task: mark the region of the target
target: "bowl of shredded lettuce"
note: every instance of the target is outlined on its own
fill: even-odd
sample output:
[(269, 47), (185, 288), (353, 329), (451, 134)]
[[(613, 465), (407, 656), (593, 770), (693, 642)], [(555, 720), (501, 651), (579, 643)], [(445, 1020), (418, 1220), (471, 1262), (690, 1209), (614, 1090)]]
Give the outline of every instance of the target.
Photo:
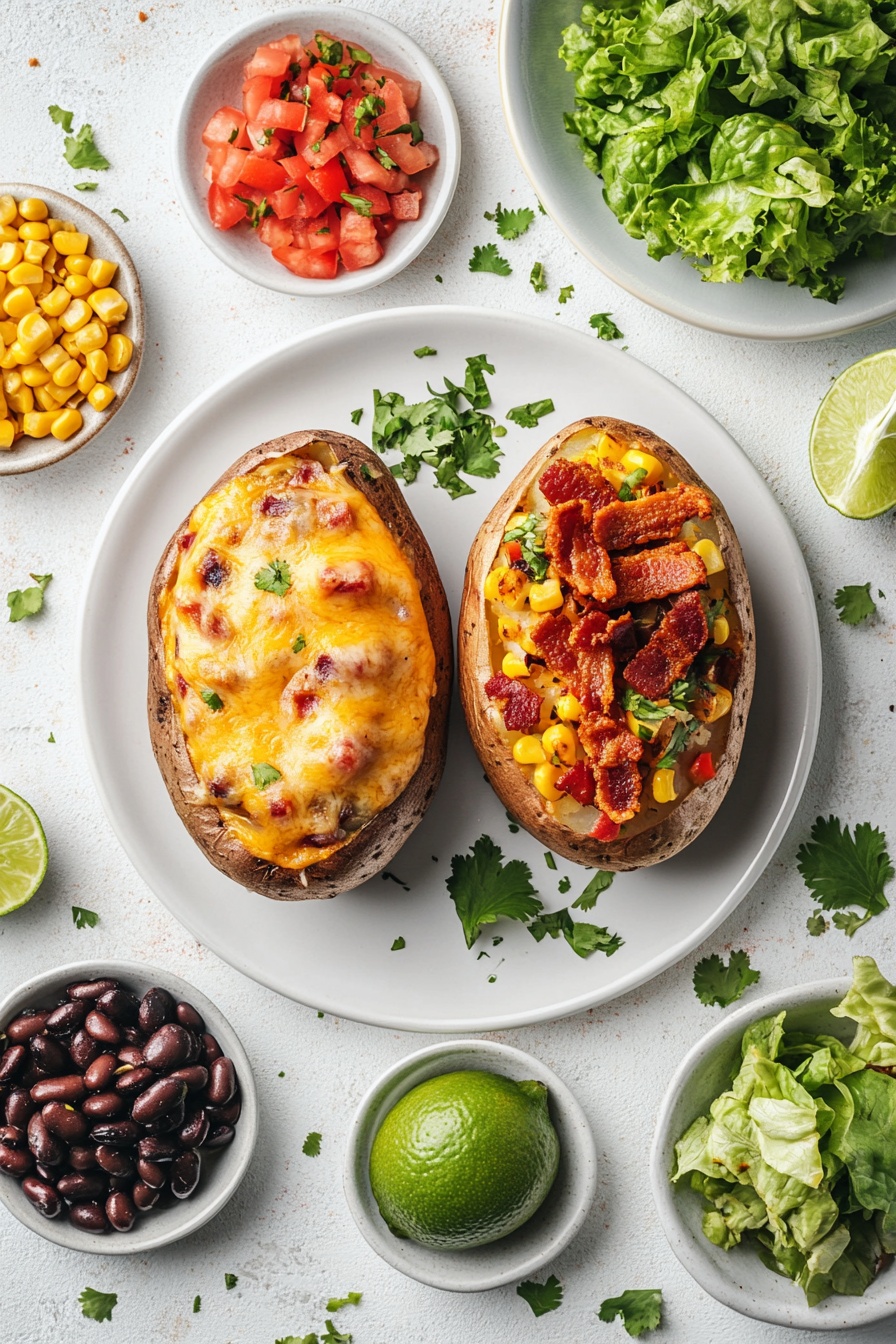
[(896, 7), (891, 0), (627, 0), (505, 0), (498, 50), (502, 95), (511, 138), (542, 202), (580, 249), (613, 279), (649, 303), (687, 321), (732, 335), (789, 340), (837, 334), (884, 320), (896, 314)]
[(843, 1329), (884, 1319), (896, 1312), (896, 989), (868, 955), (853, 960), (853, 980), (821, 981), (771, 995), (727, 1016), (690, 1051), (673, 1077), (661, 1106), (651, 1156), (651, 1181), (658, 1212), (672, 1250), (698, 1283), (719, 1301), (748, 1316), (774, 1324), (821, 1330)]

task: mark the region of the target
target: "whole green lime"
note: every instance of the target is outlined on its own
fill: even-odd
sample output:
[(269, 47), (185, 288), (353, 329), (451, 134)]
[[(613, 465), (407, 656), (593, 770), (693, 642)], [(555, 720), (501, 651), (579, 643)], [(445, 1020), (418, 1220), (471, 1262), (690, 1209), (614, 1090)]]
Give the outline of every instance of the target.
[(370, 1156), (370, 1184), (382, 1215), (393, 1234), (442, 1249), (464, 1249), (487, 1244), (510, 1234), (528, 1220), (543, 1203), (557, 1175), (560, 1150), (559, 1139), (549, 1116), (547, 1086), (537, 1081), (518, 1082), (490, 1072), (470, 1070), (448, 1073), (419, 1084), (402, 1098), (387, 1115), (375, 1137)]

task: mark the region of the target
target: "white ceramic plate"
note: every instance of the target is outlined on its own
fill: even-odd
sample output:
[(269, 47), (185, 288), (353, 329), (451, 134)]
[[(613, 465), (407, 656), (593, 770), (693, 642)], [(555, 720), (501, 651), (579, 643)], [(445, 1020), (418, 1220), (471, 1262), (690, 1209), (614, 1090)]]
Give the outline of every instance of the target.
[(499, 31), (499, 78), (505, 117), (514, 147), (538, 197), (578, 250), (615, 282), (645, 302), (691, 324), (729, 335), (774, 340), (802, 340), (842, 334), (887, 320), (896, 313), (896, 252), (891, 248), (882, 259), (863, 258), (847, 265), (845, 296), (835, 305), (811, 297), (806, 290), (752, 277), (742, 284), (705, 283), (689, 263), (676, 254), (657, 262), (648, 256), (645, 241), (629, 237), (603, 200), (601, 180), (585, 167), (577, 139), (564, 130), (563, 113), (574, 109), (574, 80), (558, 57), (562, 28), (579, 20), (582, 0), (504, 0)]
[[(98, 539), (83, 598), (78, 655), (81, 711), (91, 769), (112, 825), (131, 860), (153, 891), (199, 939), (248, 976), (317, 1009), (383, 1026), (426, 1031), (484, 1031), (552, 1019), (613, 998), (656, 975), (698, 945), (737, 905), (769, 862), (797, 805), (813, 755), (821, 693), (820, 648), (813, 596), (799, 546), (767, 487), (727, 433), (683, 392), (621, 351), (553, 322), (465, 307), (420, 307), (351, 317), (308, 332), (225, 377), (177, 417), (144, 456), (113, 505)], [(331, 901), (282, 903), (245, 891), (209, 865), (178, 819), (152, 755), (142, 700), (146, 677), (146, 599), (155, 565), (172, 532), (225, 468), (250, 447), (288, 431), (319, 426), (370, 436), (372, 387), (423, 398), (426, 382), (462, 381), (465, 357), (484, 352), (494, 364), (494, 410), (502, 416), (514, 405), (550, 395), (557, 408), (536, 430), (508, 426), (503, 470), (494, 482), (475, 482), (476, 494), (454, 501), (434, 487), (428, 467), (406, 494), (433, 548), (456, 616), (466, 556), (479, 525), (507, 482), (550, 434), (583, 415), (605, 414), (646, 424), (679, 448), (725, 503), (741, 540), (753, 587), (760, 663), (743, 758), (731, 792), (709, 827), (686, 851), (658, 867), (618, 876), (590, 918), (619, 932), (626, 943), (613, 957), (577, 958), (563, 941), (536, 944), (523, 926), (505, 921), (468, 953), (445, 883), (452, 855), (464, 852), (483, 831), (494, 835), (506, 854), (526, 858), (549, 909), (572, 901), (587, 883), (587, 870), (561, 860), (549, 871), (540, 846), (524, 832), (511, 835), (503, 808), (485, 781), (456, 704), (445, 778), (428, 814), (390, 868), (411, 890), (383, 877)], [(426, 343), (437, 347), (439, 357), (417, 360), (411, 352)], [(568, 896), (558, 895), (558, 880), (568, 874), (573, 886)], [(356, 430), (349, 413), (361, 405), (365, 412)], [(407, 940), (404, 951), (389, 951), (398, 936)]]

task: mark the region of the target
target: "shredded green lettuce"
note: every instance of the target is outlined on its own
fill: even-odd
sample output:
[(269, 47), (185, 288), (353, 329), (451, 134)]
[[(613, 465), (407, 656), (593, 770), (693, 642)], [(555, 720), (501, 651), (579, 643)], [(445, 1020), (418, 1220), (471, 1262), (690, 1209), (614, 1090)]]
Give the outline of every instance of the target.
[(806, 287), (813, 295), (835, 303), (844, 288), (843, 260), (879, 245), (879, 236), (896, 234), (896, 2), (890, 0), (670, 0), (609, 0), (583, 4), (580, 22), (565, 29), (559, 55), (576, 78), (576, 110), (566, 115), (566, 129), (579, 137), (587, 166), (603, 178), (605, 200), (631, 236), (644, 239), (653, 259), (681, 251), (708, 281), (740, 281), (752, 274)]

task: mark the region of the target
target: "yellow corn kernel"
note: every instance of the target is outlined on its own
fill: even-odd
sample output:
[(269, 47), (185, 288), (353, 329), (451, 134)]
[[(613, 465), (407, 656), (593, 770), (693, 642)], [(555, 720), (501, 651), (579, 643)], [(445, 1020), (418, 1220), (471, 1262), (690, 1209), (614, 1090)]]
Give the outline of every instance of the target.
[(34, 297), (29, 289), (25, 286), (18, 286), (8, 290), (2, 301), (2, 307), (7, 316), (17, 323), (22, 317), (36, 306)]
[(19, 243), (18, 232), (14, 227), (0, 225), (0, 243), (5, 243), (7, 242), (15, 244)]
[(65, 258), (64, 267), (66, 274), (71, 276), (76, 275), (83, 277), (89, 277), (89, 272), (93, 260), (89, 255), (79, 254)]
[(109, 325), (123, 321), (128, 311), (128, 303), (116, 289), (107, 287), (93, 291), (88, 301), (99, 318)]
[(575, 695), (569, 693), (558, 698), (556, 705), (558, 715), (563, 722), (578, 722), (583, 716), (583, 707)]
[(18, 213), (26, 221), (47, 221), (49, 211), (45, 202), (38, 198), (23, 198), (18, 204)]
[(636, 449), (628, 449), (621, 458), (621, 467), (625, 470), (625, 474), (629, 474), (637, 470), (644, 470), (647, 474), (641, 479), (639, 488), (645, 488), (655, 485), (662, 479), (663, 467), (661, 462), (651, 455)]
[(50, 434), (59, 412), (43, 410), (29, 412), (24, 415), (22, 427), (24, 434), (32, 438), (43, 438)]
[(0, 370), (14, 370), (17, 366), (19, 362), (11, 346), (5, 348), (3, 353), (0, 357)]
[(75, 226), (65, 221), (51, 217), (46, 220), (50, 233), (51, 237), (61, 230), (74, 230)]
[(73, 408), (69, 408), (55, 415), (51, 430), (52, 436), (58, 440), (65, 441), (80, 430), (83, 423), (83, 419), (79, 411)]
[(86, 253), (89, 242), (89, 235), (66, 229), (61, 229), (52, 234), (55, 248), (59, 254), (67, 257)]
[(546, 754), (537, 735), (526, 735), (519, 738), (514, 744), (512, 752), (515, 761), (520, 764), (530, 764), (537, 765), (546, 762)]
[(82, 298), (74, 298), (59, 319), (63, 328), (66, 332), (73, 333), (77, 331), (92, 319), (93, 314), (88, 301)]
[[(512, 569), (507, 566), (497, 566), (487, 576), (484, 587), (486, 599), (501, 602), (513, 610), (518, 610), (523, 607), (530, 585), (522, 571)], [(110, 369), (112, 369), (112, 353), (110, 349)], [(112, 337), (109, 343), (110, 347), (116, 338)]]
[(521, 633), (521, 626), (513, 617), (501, 616), (498, 620), (498, 629), (501, 639), (507, 642), (513, 642), (517, 641)]
[(35, 309), (28, 313), (18, 322), (17, 331), (17, 343), (33, 357), (49, 348), (53, 343), (53, 334), (47, 322), (40, 312)]
[(12, 448), (15, 437), (15, 425), (10, 419), (6, 418), (0, 420), (0, 450)]
[(7, 345), (17, 338), (17, 323), (5, 317), (0, 323), (0, 339)]
[(7, 414), (7, 406), (5, 396), (2, 390), (0, 390), (0, 420), (6, 418)]
[(523, 631), (520, 636), (519, 641), (520, 646), (527, 654), (534, 655), (538, 654), (538, 649), (531, 636), (527, 631)]
[(109, 369), (108, 356), (104, 350), (92, 350), (86, 354), (86, 366), (99, 382), (104, 381), (108, 373)]
[(16, 216), (18, 212), (17, 204), (13, 196), (9, 194), (0, 195), (0, 226), (8, 226)]
[[(507, 676), (513, 678), (519, 678), (529, 676), (529, 670), (527, 664), (513, 653), (507, 653), (502, 660), (502, 672)], [(105, 386), (99, 383), (98, 387)], [(103, 409), (101, 406), (96, 409)]]
[(653, 740), (658, 733), (660, 724), (647, 723), (637, 719), (631, 711), (626, 711), (626, 717), (627, 725), (631, 733), (642, 740)]
[(34, 407), (34, 395), (31, 388), (22, 383), (20, 389), (7, 397), (8, 407), (18, 413), (23, 414), (32, 411)]
[(718, 616), (713, 623), (712, 632), (713, 641), (715, 645), (724, 645), (728, 640), (730, 633), (730, 627), (727, 618), (723, 616)]
[(36, 359), (33, 363), (29, 364), (21, 369), (22, 378), (25, 385), (35, 388), (46, 385), (51, 379), (51, 374)]
[(37, 405), (43, 410), (58, 410), (59, 404), (58, 400), (52, 394), (51, 389), (55, 389), (51, 381), (50, 383), (34, 388), (34, 395)]
[(93, 291), (93, 287), (88, 277), (81, 275), (67, 275), (63, 283), (66, 290), (74, 297), (84, 298)]
[(499, 584), (501, 579), (509, 570), (509, 566), (497, 566), (490, 571), (486, 578), (484, 585), (484, 594), (486, 599), (490, 601), (495, 601), (499, 600)]
[(116, 373), (125, 370), (131, 362), (134, 347), (133, 342), (130, 338), (120, 333), (116, 333), (110, 337), (108, 344), (106, 348), (109, 364), (109, 371)]
[(653, 794), (655, 801), (662, 804), (673, 802), (678, 796), (675, 787), (675, 769), (659, 769), (654, 772), (653, 781)]
[(558, 579), (548, 578), (542, 583), (533, 583), (530, 588), (529, 597), (530, 608), (534, 611), (540, 613), (559, 608), (563, 603), (563, 597)]
[(68, 357), (61, 345), (55, 343), (39, 355), (40, 364), (52, 374), (65, 363)]
[(109, 406), (116, 396), (114, 389), (104, 382), (98, 382), (90, 391), (87, 395), (87, 399), (93, 408), (97, 410), (105, 410)]
[(76, 385), (62, 386), (58, 385), (52, 381), (46, 385), (44, 390), (48, 393), (54, 406), (59, 407), (76, 389)]
[(93, 258), (89, 267), (88, 276), (94, 286), (98, 289), (109, 286), (118, 268), (117, 263), (99, 258)]
[(624, 469), (620, 461), (619, 465), (613, 467), (605, 462), (601, 469), (604, 478), (618, 491), (629, 473)]
[(562, 723), (553, 725), (544, 732), (542, 740), (544, 749), (549, 758), (556, 756), (562, 764), (569, 766), (573, 765), (576, 759), (576, 736), (572, 729)]
[(559, 768), (547, 763), (537, 765), (533, 774), (533, 782), (540, 795), (550, 801), (557, 801), (564, 795), (555, 788), (556, 782), (562, 772)]
[(76, 342), (76, 333), (72, 332), (64, 331), (62, 335), (58, 338), (58, 342), (69, 357), (76, 358), (80, 355)]
[(720, 685), (708, 683), (711, 693), (710, 698), (703, 700), (698, 700), (694, 708), (695, 716), (705, 723), (713, 723), (727, 715), (732, 708), (733, 698), (730, 692)]
[(699, 555), (703, 561), (708, 576), (725, 570), (725, 565), (718, 547), (710, 538), (702, 538), (693, 545), (692, 550)]
[(25, 244), (23, 251), (24, 262), (41, 266), (49, 248), (47, 243), (35, 241), (30, 241)]
[(7, 288), (7, 276), (5, 272), (0, 271), (0, 296), (2, 296)]
[(97, 383), (97, 379), (89, 369), (85, 367), (81, 371), (77, 380), (77, 386), (80, 392), (86, 396)]
[(76, 359), (70, 357), (53, 373), (52, 379), (55, 384), (60, 387), (69, 387), (77, 381), (81, 371), (81, 367)]
[(61, 325), (56, 317), (48, 316), (47, 318), (47, 322), (53, 334), (54, 341), (56, 341), (62, 333)]
[(45, 222), (25, 222), (18, 229), (19, 238), (24, 242), (31, 241), (44, 241), (48, 240), (50, 236), (48, 227)]
[(0, 244), (0, 270), (8, 272), (21, 263), (24, 256), (24, 251), (20, 243), (16, 242), (5, 241)]
[(29, 363), (32, 357), (31, 353), (16, 339), (10, 345), (7, 349), (8, 355), (19, 365)]
[(39, 305), (46, 315), (58, 318), (62, 315), (71, 303), (72, 295), (61, 285), (57, 285), (43, 298), (39, 301)]
[[(108, 338), (108, 331), (105, 325), (98, 318), (84, 326), (76, 334), (76, 343), (79, 350), (85, 355), (92, 350), (101, 349), (106, 346)], [(110, 369), (113, 363), (110, 358)]]
[(7, 397), (19, 391), (23, 385), (23, 381), (21, 373), (18, 369), (13, 369), (5, 372), (2, 382), (3, 391)]

